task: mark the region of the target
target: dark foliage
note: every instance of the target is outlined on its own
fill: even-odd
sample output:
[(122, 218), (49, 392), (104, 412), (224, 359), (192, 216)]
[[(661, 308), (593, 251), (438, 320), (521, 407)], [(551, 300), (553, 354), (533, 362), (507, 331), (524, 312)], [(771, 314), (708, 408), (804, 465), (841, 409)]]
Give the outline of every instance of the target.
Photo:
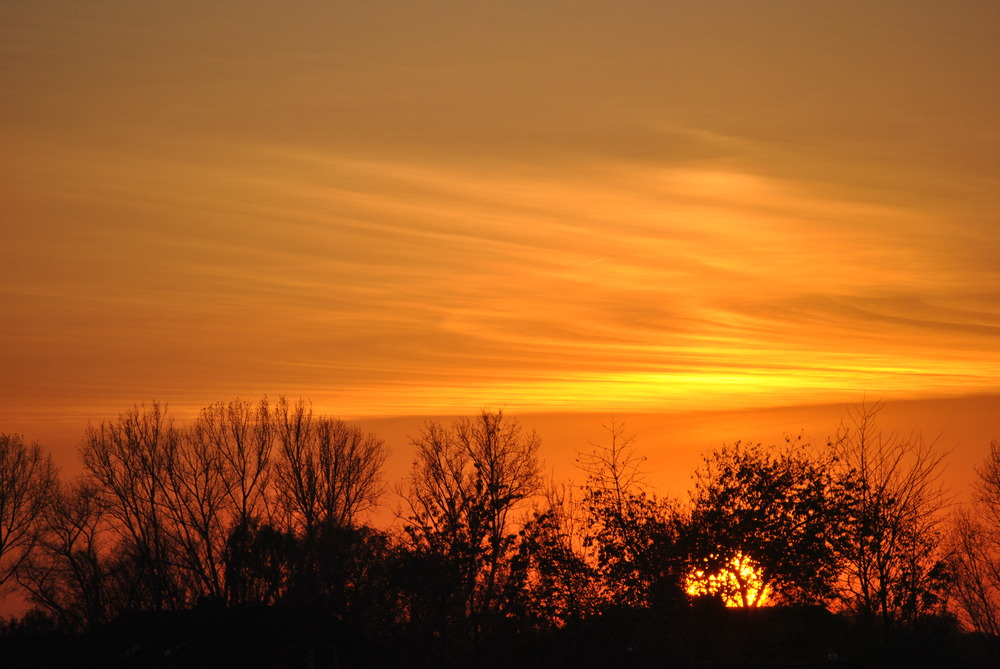
[[(40, 448), (4, 441), (38, 467), (4, 482), (6, 492), (23, 478), (36, 501), (18, 511), (5, 567), (34, 607), (20, 619), (0, 623), (0, 664), (4, 667), (400, 667), (608, 667), (702, 666), (993, 667), (1000, 657), (997, 635), (967, 634), (946, 607), (949, 593), (974, 594), (973, 552), (984, 533), (963, 534), (965, 563), (943, 553), (940, 537), (940, 495), (934, 479), (939, 456), (920, 443), (883, 438), (871, 425), (872, 412), (857, 414), (856, 432), (829, 449), (811, 450), (792, 440), (778, 449), (739, 443), (707, 455), (687, 505), (654, 496), (644, 485), (641, 459), (621, 424), (610, 423), (608, 443), (580, 456), (585, 485), (541, 486), (537, 436), (497, 410), (445, 425), (431, 422), (411, 441), (417, 453), (410, 476), (400, 488), (402, 526), (385, 531), (363, 523), (363, 514), (380, 500), (385, 449), (381, 439), (282, 399), (274, 405), (236, 401), (212, 405), (188, 428), (176, 428), (161, 406), (136, 407), (88, 431), (81, 450), (86, 472), (71, 484), (58, 484)], [(719, 578), (742, 555), (757, 572), (729, 582)], [(756, 577), (770, 589), (770, 606), (758, 607), (746, 586)], [(697, 569), (713, 586), (697, 597), (686, 592)], [(725, 596), (733, 596), (743, 607), (724, 607)]]
[(727, 571), (734, 577), (728, 582), (734, 591), (726, 594), (737, 597), (745, 607), (756, 603), (748, 592), (748, 585), (732, 562), (751, 559), (758, 568), (755, 576), (770, 590), (772, 600), (790, 604), (822, 603), (833, 599), (839, 568), (838, 548), (847, 525), (847, 489), (835, 476), (830, 462), (819, 456), (809, 456), (800, 444), (789, 441), (786, 448), (779, 450), (739, 442), (710, 454), (696, 474), (690, 518), (684, 531), (691, 551), (692, 567), (709, 572)]

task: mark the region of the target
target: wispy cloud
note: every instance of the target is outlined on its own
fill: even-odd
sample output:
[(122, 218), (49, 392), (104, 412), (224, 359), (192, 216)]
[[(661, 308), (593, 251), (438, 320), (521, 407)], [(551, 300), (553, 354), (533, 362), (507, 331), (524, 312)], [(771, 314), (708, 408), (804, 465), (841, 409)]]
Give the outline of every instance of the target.
[[(76, 270), (49, 283), (26, 280), (18, 291), (42, 291), (52, 303), (27, 320), (59, 329), (24, 346), (35, 364), (67, 335), (75, 340), (76, 357), (57, 356), (61, 376), (92, 377), (96, 392), (141, 392), (181, 377), (191, 393), (216, 397), (243, 388), (304, 393), (349, 415), (463, 411), (488, 402), (547, 409), (649, 409), (765, 405), (793, 398), (829, 401), (863, 392), (909, 394), (996, 390), (1000, 309), (990, 295), (973, 298), (984, 268), (964, 272), (948, 255), (976, 241), (975, 229), (934, 232), (921, 211), (813, 194), (794, 184), (734, 170), (595, 161), (557, 176), (521, 176), (514, 170), (336, 158), (314, 153), (270, 149), (257, 164), (227, 176), (213, 171), (212, 188), (202, 186), (207, 175), (175, 164), (154, 179), (129, 185), (130, 202), (94, 199), (91, 242), (53, 243), (53, 252)], [(110, 209), (136, 211), (137, 220), (101, 215)], [(93, 366), (114, 372), (94, 375)]]
[(991, 9), (938, 12), (871, 8), (862, 16), (833, 6), (809, 12), (747, 9), (734, 2), (711, 8), (588, 6), (547, 15), (459, 3), (440, 16), (401, 6), (389, 14), (365, 7), (312, 7), (306, 13), (205, 9), (198, 23), (169, 5), (64, 7), (34, 2), (4, 8), (0, 24), (5, 142), (2, 206), (6, 218), (0, 288), (0, 365), (18, 387), (5, 396), (22, 409), (75, 396), (78, 405), (117, 406), (156, 396), (196, 405), (237, 394), (300, 393), (343, 414), (464, 412), (487, 403), (530, 409), (652, 410), (856, 399), (861, 392), (902, 396), (998, 390), (1000, 309), (998, 258), (995, 67)]

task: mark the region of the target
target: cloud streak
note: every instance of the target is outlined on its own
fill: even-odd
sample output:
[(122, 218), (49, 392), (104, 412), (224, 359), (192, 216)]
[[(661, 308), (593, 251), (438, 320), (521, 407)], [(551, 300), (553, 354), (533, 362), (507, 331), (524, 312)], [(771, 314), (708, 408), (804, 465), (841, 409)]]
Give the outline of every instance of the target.
[[(989, 299), (958, 306), (982, 277), (983, 268), (955, 269), (933, 234), (911, 235), (927, 226), (921, 211), (827, 198), (772, 179), (734, 171), (594, 162), (557, 178), (525, 177), (504, 169), (459, 170), (455, 167), (329, 158), (288, 150), (269, 154), (267, 172), (247, 169), (204, 190), (201, 179), (161, 178), (129, 187), (132, 202), (96, 201), (90, 247), (74, 238), (51, 252), (77, 268), (46, 282), (28, 278), (7, 299), (24, 299), (22, 325), (47, 325), (52, 335), (20, 340), (26, 378), (43, 359), (82, 386), (95, 365), (118, 373), (93, 376), (96, 393), (155, 391), (179, 375), (199, 396), (280, 389), (311, 395), (347, 414), (464, 412), (484, 402), (558, 410), (645, 410), (766, 405), (794, 398), (830, 402), (868, 392), (906, 395), (996, 390), (1000, 309)], [(83, 356), (52, 356), (66, 336)], [(120, 206), (141, 213), (143, 224), (121, 223)]]
[[(116, 408), (156, 396), (191, 408), (229, 396), (274, 393), (311, 396), (322, 409), (349, 415), (460, 413), (491, 403), (526, 410), (677, 410), (856, 400), (860, 394), (908, 397), (1000, 391), (1000, 287), (996, 147), (1000, 103), (992, 93), (997, 51), (983, 7), (948, 13), (867, 10), (862, 21), (848, 10), (750, 12), (736, 3), (698, 10), (663, 7), (581, 9), (552, 17), (462, 4), (437, 17), (403, 7), (387, 18), (370, 10), (311, 7), (302, 15), (207, 10), (198, 24), (164, 4), (135, 9), (95, 2), (85, 8), (11, 6), (0, 21), (5, 145), (1, 201), (8, 218), (0, 290), (0, 365), (16, 384), (2, 397), (11, 420), (49, 402)], [(716, 12), (742, 20), (736, 32)]]

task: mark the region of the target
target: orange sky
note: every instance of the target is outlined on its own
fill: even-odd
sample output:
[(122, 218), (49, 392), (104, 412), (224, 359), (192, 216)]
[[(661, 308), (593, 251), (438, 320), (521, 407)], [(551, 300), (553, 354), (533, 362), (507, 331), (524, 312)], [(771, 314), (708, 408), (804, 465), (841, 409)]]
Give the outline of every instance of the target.
[[(0, 431), (24, 433), (67, 456), (87, 421), (108, 418), (135, 402), (167, 401), (182, 418), (212, 401), (268, 394), (311, 397), (319, 410), (348, 417), (459, 414), (492, 404), (517, 414), (736, 411), (886, 399), (966, 398), (982, 421), (976, 442), (1000, 435), (1000, 12), (996, 2), (566, 2), (173, 2), (8, 0), (0, 12)], [(925, 411), (915, 417), (958, 436), (970, 427)], [(712, 442), (759, 438), (719, 426)]]

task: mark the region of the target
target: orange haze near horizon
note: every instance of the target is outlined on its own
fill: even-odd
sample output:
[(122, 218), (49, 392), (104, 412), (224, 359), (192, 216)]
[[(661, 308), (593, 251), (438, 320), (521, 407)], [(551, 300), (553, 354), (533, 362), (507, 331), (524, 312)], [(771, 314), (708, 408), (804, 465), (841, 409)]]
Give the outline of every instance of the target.
[(1000, 428), (1000, 7), (995, 2), (619, 3), (372, 2), (366, 3), (162, 2), (13, 0), (0, 9), (0, 429), (41, 440), (70, 471), (83, 429), (139, 402), (165, 401), (181, 422), (214, 401), (280, 395), (311, 398), (316, 410), (387, 428), (399, 463), (409, 460), (407, 440), (424, 416), (470, 414), (483, 407), (503, 407), (543, 435), (550, 465), (603, 436), (599, 425), (612, 414), (627, 416), (656, 472), (662, 489), (680, 493), (700, 450), (738, 439), (766, 441), (804, 429), (825, 440), (851, 403), (886, 399), (896, 430), (920, 430), (956, 449), (956, 470), (969, 472)]

